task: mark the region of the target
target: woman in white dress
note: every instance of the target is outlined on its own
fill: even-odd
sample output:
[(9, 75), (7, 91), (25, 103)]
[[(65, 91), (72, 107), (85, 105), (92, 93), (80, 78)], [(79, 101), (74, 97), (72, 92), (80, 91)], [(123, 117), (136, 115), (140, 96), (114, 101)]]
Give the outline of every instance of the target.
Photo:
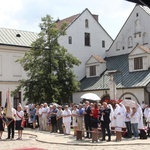
[(76, 136), (77, 127), (78, 125), (77, 120), (78, 110), (76, 105), (73, 106), (72, 115), (72, 123), (74, 130), (74, 136)]
[(65, 132), (66, 130), (65, 134), (67, 135), (70, 135), (70, 130), (71, 126), (70, 128), (71, 120), (71, 114), (72, 116), (70, 109), (69, 111), (68, 106), (67, 104), (64, 108), (64, 110), (62, 114), (63, 119), (63, 123), (65, 127)]
[(126, 109), (124, 105), (122, 104), (116, 104), (116, 108), (114, 112), (115, 125), (116, 137), (116, 141), (121, 141), (122, 135), (122, 128), (125, 128), (125, 115)]
[(143, 130), (144, 129), (143, 118), (143, 112), (141, 107), (138, 103), (137, 105), (137, 112), (139, 113), (139, 117), (138, 128), (139, 130)]
[(18, 130), (18, 136), (17, 140), (21, 140), (22, 138), (23, 125), (24, 115), (24, 111), (23, 113), (21, 105), (19, 105), (17, 106), (16, 117), (16, 130)]

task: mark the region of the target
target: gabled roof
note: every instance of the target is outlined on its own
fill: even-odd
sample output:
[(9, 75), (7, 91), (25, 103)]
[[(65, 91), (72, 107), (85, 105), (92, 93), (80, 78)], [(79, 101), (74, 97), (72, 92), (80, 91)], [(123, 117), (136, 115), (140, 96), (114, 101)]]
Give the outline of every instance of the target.
[(147, 53), (150, 53), (150, 49), (142, 45), (137, 46), (142, 50)]
[(137, 6), (138, 7), (139, 7), (149, 15), (150, 15), (150, 8), (146, 7), (148, 6), (135, 5), (135, 6), (130, 14), (122, 27), (118, 33), (116, 37), (112, 43), (110, 47), (107, 51), (109, 51), (111, 47), (112, 47), (115, 42), (117, 38), (120, 34), (121, 32), (124, 28), (128, 21), (130, 17), (133, 13)]
[(149, 48), (144, 46), (145, 45), (138, 45), (130, 52), (129, 56), (130, 55), (133, 53), (133, 50), (134, 52), (136, 48), (140, 48), (144, 53), (150, 53), (150, 49)]
[(0, 45), (7, 45), (14, 46), (27, 47), (31, 47), (32, 42), (33, 42), (38, 38), (38, 34), (33, 32), (24, 31), (13, 29), (0, 28)]
[(127, 1), (137, 3), (137, 4), (150, 7), (150, 1), (148, 0), (125, 0)]
[(88, 60), (86, 63), (87, 64), (92, 57), (99, 62), (102, 63), (106, 62), (104, 59), (97, 55), (92, 55)]
[(58, 27), (60, 28), (63, 23), (67, 23), (67, 28), (66, 29), (70, 27), (68, 26), (71, 26), (84, 12), (87, 11), (90, 13), (97, 22), (99, 25), (112, 40), (113, 40), (111, 37), (101, 25), (98, 21), (98, 15), (92, 14), (87, 7), (82, 13), (74, 15), (70, 17), (66, 18), (62, 20), (60, 20), (56, 22)]
[[(114, 73), (114, 78), (116, 82), (116, 87), (119, 88), (137, 88), (142, 87), (142, 88), (146, 86), (150, 81), (150, 69), (148, 70), (132, 72), (129, 72), (129, 67), (128, 54), (124, 54), (126, 55), (121, 55), (117, 56), (109, 57), (105, 59), (107, 62), (107, 71), (116, 70), (119, 72), (115, 74)], [(109, 89), (108, 85), (109, 83), (109, 76), (105, 74), (105, 71), (101, 76), (92, 78), (86, 78), (81, 81), (81, 83), (80, 87), (81, 91), (92, 90), (98, 90)]]
[(92, 55), (95, 59), (101, 63), (106, 62), (104, 59), (97, 55)]
[(57, 21), (57, 27), (60, 28), (61, 27), (63, 23), (67, 23), (68, 27), (79, 15), (79, 14), (75, 15), (74, 15), (70, 17)]
[(146, 6), (140, 6), (149, 16), (150, 14), (150, 8)]

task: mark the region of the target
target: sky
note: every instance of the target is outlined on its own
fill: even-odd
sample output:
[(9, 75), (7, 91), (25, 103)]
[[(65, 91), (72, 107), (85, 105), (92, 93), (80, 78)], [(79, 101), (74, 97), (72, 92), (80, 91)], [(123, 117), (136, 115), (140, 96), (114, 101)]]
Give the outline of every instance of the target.
[(47, 14), (50, 15), (56, 20), (59, 18), (60, 20), (68, 17), (73, 15), (81, 13), (87, 8), (91, 11), (92, 14), (96, 14), (99, 15), (99, 22), (112, 38), (114, 39), (118, 33), (133, 9), (135, 5), (135, 4), (128, 2), (124, 0), (0, 0), (0, 27), (3, 28), (19, 29), (20, 30), (31, 31), (39, 33), (40, 32), (39, 23), (41, 22), (41, 18), (46, 16)]

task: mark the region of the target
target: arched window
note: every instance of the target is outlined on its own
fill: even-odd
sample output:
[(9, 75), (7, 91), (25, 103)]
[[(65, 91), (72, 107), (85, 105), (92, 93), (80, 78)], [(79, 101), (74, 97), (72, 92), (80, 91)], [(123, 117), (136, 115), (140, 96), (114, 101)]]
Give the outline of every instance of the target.
[(85, 27), (88, 28), (89, 27), (89, 23), (88, 19), (85, 19)]
[(119, 51), (120, 49), (120, 44), (119, 40), (116, 44), (116, 50)]
[(139, 19), (138, 18), (135, 22), (135, 33), (141, 32), (141, 23)]
[(145, 31), (143, 34), (143, 44), (148, 44), (148, 35)]
[(133, 40), (131, 36), (128, 38), (128, 48), (132, 48), (133, 46)]

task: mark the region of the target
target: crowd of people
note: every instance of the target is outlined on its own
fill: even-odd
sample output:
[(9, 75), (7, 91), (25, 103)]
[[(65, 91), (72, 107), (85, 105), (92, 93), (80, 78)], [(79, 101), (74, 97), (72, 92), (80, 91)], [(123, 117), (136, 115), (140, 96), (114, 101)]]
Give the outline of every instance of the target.
[(0, 107), (0, 140), (2, 137), (2, 135), (4, 131), (6, 126), (7, 126), (8, 134), (7, 138), (5, 139), (7, 140), (12, 139), (10, 140), (14, 140), (15, 130), (15, 129), (18, 130), (18, 138), (15, 140), (21, 140), (22, 138), (22, 133), (24, 126), (23, 124), (24, 120), (24, 112), (21, 105), (19, 104), (17, 107), (17, 109), (11, 108), (10, 110), (6, 110), (9, 111), (10, 111), (12, 115), (12, 117), (8, 117), (7, 119), (5, 110), (7, 109), (3, 109), (3, 107)]
[[(116, 135), (116, 141), (121, 141), (122, 137), (130, 138), (134, 139), (138, 139), (140, 133), (144, 131), (146, 125), (149, 129), (150, 119), (150, 110), (149, 106), (144, 106), (144, 108), (137, 104), (137, 106), (132, 108), (126, 107), (121, 103), (109, 104), (103, 101), (103, 104), (97, 103), (90, 103), (89, 101), (85, 101), (85, 103), (81, 103), (77, 105), (73, 104), (63, 106), (55, 104), (49, 105), (49, 107), (47, 103), (39, 104), (41, 105), (29, 104), (22, 108), (21, 104), (18, 105), (16, 111), (13, 107), (14, 120), (8, 125), (8, 135), (7, 139), (14, 139), (14, 129), (18, 130), (18, 136), (17, 140), (22, 139), (22, 132), (24, 127), (29, 127), (43, 131), (48, 131), (52, 133), (57, 133), (61, 134), (70, 135), (72, 127), (74, 131), (74, 136), (78, 135), (77, 134), (77, 130), (83, 131), (85, 138), (92, 138), (91, 130), (98, 133), (101, 129), (102, 136), (101, 141), (106, 141), (106, 136), (108, 136), (107, 141), (111, 141), (111, 137), (112, 133)], [(2, 120), (2, 116), (3, 112), (2, 107), (0, 107), (0, 139), (2, 138), (2, 134), (4, 130), (4, 124)], [(146, 121), (143, 121), (143, 117), (144, 119)]]

